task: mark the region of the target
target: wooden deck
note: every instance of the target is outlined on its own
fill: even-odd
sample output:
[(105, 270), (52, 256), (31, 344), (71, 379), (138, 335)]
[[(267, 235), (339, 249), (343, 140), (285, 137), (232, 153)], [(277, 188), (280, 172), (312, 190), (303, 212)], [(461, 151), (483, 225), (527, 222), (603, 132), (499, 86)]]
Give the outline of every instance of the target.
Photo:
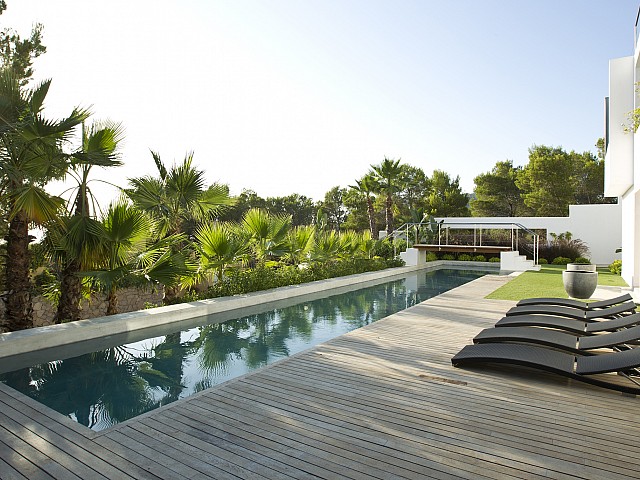
[(494, 323), (514, 303), (482, 299), (506, 279), (488, 276), (256, 372), (101, 432), (94, 433), (0, 384), (0, 479), (128, 479), (132, 478), (353, 479), (534, 479), (640, 479), (640, 399), (529, 370), (489, 369), (455, 369), (449, 359), (481, 329)]

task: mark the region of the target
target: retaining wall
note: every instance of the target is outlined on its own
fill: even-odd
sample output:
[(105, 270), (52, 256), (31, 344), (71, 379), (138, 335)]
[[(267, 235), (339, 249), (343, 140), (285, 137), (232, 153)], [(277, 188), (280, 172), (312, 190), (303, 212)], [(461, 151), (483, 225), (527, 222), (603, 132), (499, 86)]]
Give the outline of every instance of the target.
[[(138, 288), (132, 287), (123, 289), (118, 291), (118, 309), (119, 313), (125, 313), (144, 309), (148, 304), (161, 305), (163, 297), (163, 289)], [(33, 311), (34, 327), (38, 327), (52, 325), (57, 307), (52, 304), (49, 300), (41, 296), (36, 296), (33, 300)], [(81, 300), (81, 320), (104, 316), (106, 315), (107, 307), (106, 294), (93, 294), (90, 300)], [(4, 314), (5, 306), (4, 302), (0, 302), (0, 319), (4, 318)], [(2, 330), (2, 320), (0, 320), (0, 333)]]

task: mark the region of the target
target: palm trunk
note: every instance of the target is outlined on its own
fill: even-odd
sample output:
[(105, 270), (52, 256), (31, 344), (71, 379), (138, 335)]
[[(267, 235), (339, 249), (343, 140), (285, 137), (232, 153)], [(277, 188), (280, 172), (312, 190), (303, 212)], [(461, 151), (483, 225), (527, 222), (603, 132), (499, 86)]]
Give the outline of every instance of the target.
[(7, 243), (6, 282), (9, 289), (5, 314), (7, 328), (11, 331), (16, 331), (33, 327), (33, 313), (29, 267), (29, 244), (31, 240), (28, 233), (28, 222), (25, 212), (18, 212), (10, 222)]
[[(55, 319), (55, 323), (61, 323), (67, 321), (76, 321), (80, 319), (80, 305), (82, 288), (81, 287), (82, 281), (79, 275), (81, 268), (80, 262), (77, 259), (67, 260), (63, 270), (60, 288), (61, 294)], [(80, 193), (76, 199), (74, 215), (88, 215), (87, 208), (88, 202), (86, 190), (86, 184), (80, 184)], [(66, 254), (68, 258), (72, 258), (73, 253), (68, 251)]]
[(376, 227), (375, 218), (375, 213), (371, 197), (367, 196), (367, 204), (369, 220), (369, 224), (372, 237), (374, 240), (378, 240), (378, 232)]
[(68, 263), (62, 273), (61, 288), (61, 294), (55, 319), (55, 323), (60, 323), (68, 321), (76, 321), (80, 319), (81, 282), (81, 278), (78, 274), (80, 270), (79, 262), (76, 259)]
[(113, 285), (109, 290), (107, 297), (107, 309), (106, 316), (118, 314), (118, 307), (117, 288)]
[(163, 300), (163, 305), (171, 305), (178, 297), (178, 295), (179, 287), (173, 286), (169, 287), (165, 285), (165, 292)]
[(391, 238), (393, 231), (393, 219), (392, 202), (392, 198), (391, 194), (388, 194), (386, 200), (386, 226), (387, 236)]

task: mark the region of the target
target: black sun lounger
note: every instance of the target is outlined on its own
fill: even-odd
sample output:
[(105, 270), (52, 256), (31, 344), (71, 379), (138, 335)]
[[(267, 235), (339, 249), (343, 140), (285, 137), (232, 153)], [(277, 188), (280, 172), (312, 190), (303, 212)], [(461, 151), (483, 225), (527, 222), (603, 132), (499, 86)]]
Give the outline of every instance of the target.
[(592, 310), (586, 311), (570, 307), (551, 305), (530, 305), (513, 307), (505, 314), (509, 316), (535, 314), (541, 314), (559, 316), (582, 320), (593, 321), (602, 318), (610, 318), (630, 313), (635, 311), (636, 305), (633, 301), (620, 304), (598, 310)]
[[(502, 343), (485, 343), (465, 346), (461, 351), (452, 358), (452, 364), (456, 367), (470, 367), (498, 363), (524, 366), (554, 373), (602, 387), (636, 395), (640, 393), (640, 388), (634, 379), (628, 376), (628, 372), (636, 367), (640, 366), (640, 348), (599, 355), (579, 356), (537, 346)], [(613, 372), (620, 373), (636, 385), (626, 386), (611, 382), (601, 378), (594, 378), (590, 375)]]
[(637, 344), (640, 339), (640, 326), (635, 326), (610, 333), (588, 336), (580, 336), (560, 331), (542, 328), (528, 327), (513, 327), (489, 328), (482, 331), (473, 339), (474, 343), (514, 343), (537, 344), (584, 355), (594, 354), (589, 350), (605, 348), (618, 348), (625, 349), (632, 345)]
[(545, 305), (555, 305), (581, 309), (582, 310), (593, 310), (605, 308), (633, 300), (630, 294), (626, 294), (609, 299), (592, 302), (587, 302), (566, 298), (542, 297), (523, 299), (518, 302), (516, 306)]
[(640, 313), (634, 313), (622, 317), (594, 322), (561, 317), (556, 317), (548, 315), (519, 315), (504, 317), (495, 324), (496, 327), (531, 326), (550, 328), (572, 332), (581, 335), (591, 335), (602, 332), (609, 332), (638, 325), (640, 325)]

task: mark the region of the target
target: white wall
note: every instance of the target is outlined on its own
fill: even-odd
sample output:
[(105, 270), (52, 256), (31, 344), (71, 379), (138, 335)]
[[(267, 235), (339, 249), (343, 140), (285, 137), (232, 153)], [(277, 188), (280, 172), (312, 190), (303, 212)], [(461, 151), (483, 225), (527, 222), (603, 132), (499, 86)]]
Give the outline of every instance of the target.
[(605, 184), (604, 195), (610, 197), (615, 197), (623, 195), (632, 187), (634, 178), (634, 140), (633, 135), (625, 132), (624, 125), (628, 124), (628, 113), (634, 109), (634, 58), (630, 56), (611, 60), (609, 64), (609, 142), (605, 162)]
[[(614, 251), (622, 246), (622, 209), (620, 204), (600, 204), (596, 205), (569, 205), (569, 217), (471, 217), (437, 218), (438, 221), (445, 220), (445, 224), (452, 225), (458, 223), (466, 224), (466, 228), (475, 223), (484, 224), (493, 222), (500, 223), (518, 223), (529, 229), (546, 229), (548, 233), (563, 233), (569, 231), (574, 239), (579, 239), (586, 243), (590, 250), (590, 258), (593, 263), (600, 265), (608, 265), (614, 260), (622, 257)], [(482, 228), (492, 228), (486, 225)]]
[(640, 210), (640, 192), (636, 189), (630, 191), (620, 199), (622, 210), (622, 217), (624, 220), (621, 225), (622, 239), (622, 276), (629, 286), (637, 290), (640, 283), (640, 222), (636, 222), (637, 214)]
[[(605, 196), (618, 196), (621, 210), (620, 239), (622, 250), (622, 277), (632, 288), (635, 294), (640, 298), (640, 223), (637, 216), (640, 212), (640, 131), (633, 134), (625, 132), (623, 126), (629, 123), (628, 114), (640, 105), (635, 91), (637, 82), (640, 78), (640, 41), (635, 47), (634, 56), (609, 60), (609, 142), (605, 158)], [(606, 223), (604, 230), (613, 230)]]

